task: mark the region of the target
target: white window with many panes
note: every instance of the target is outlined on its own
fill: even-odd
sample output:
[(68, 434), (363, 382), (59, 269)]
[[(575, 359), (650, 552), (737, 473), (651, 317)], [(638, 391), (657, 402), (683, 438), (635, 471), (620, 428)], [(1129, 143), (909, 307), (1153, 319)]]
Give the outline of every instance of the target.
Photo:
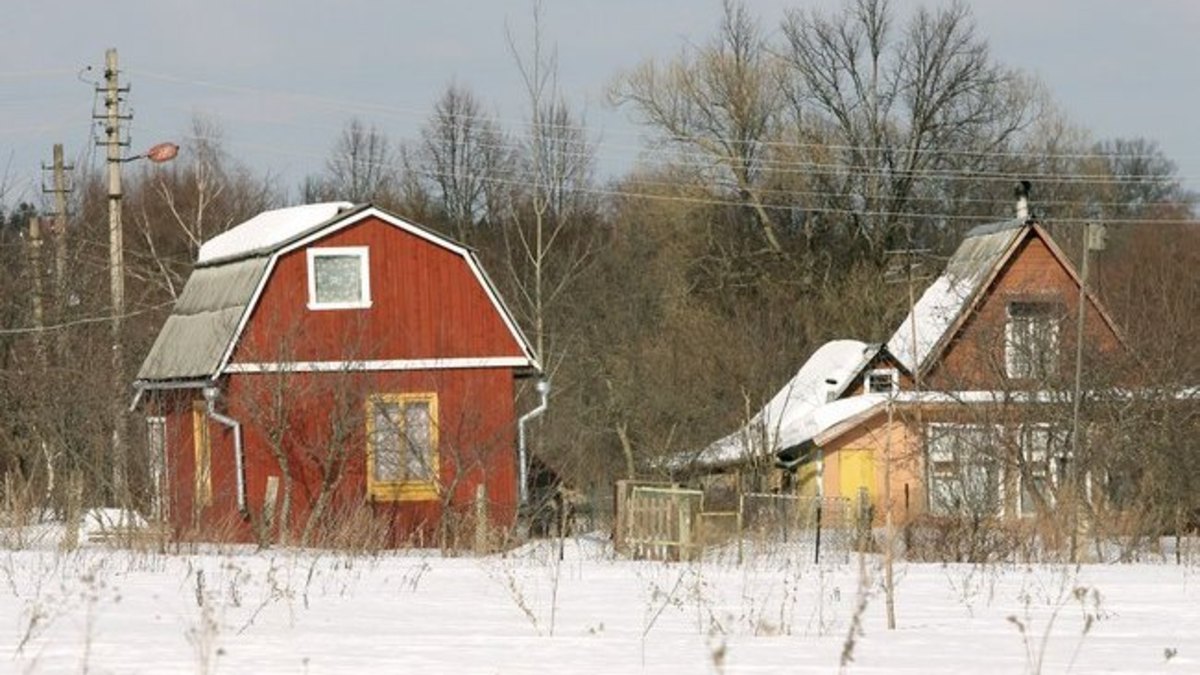
[(998, 427), (987, 425), (955, 424), (931, 424), (928, 429), (927, 452), (930, 510), (938, 515), (998, 515), (1002, 508), (1002, 472), (1000, 456)]
[(1053, 302), (1035, 301), (1015, 301), (1008, 303), (1005, 336), (1005, 364), (1007, 377), (1014, 379), (1041, 379), (1056, 375), (1059, 358), (1059, 330), (1062, 311), (1061, 305)]
[(357, 247), (307, 248), (308, 286), (308, 309), (318, 310), (367, 308), (371, 306), (369, 263), (369, 252), (367, 247)]
[(1036, 515), (1040, 504), (1048, 508), (1054, 505), (1058, 488), (1066, 483), (1071, 456), (1069, 436), (1066, 432), (1049, 424), (1029, 424), (1021, 427), (1021, 463), (1017, 478), (1020, 498), (1018, 506), (1020, 516)]

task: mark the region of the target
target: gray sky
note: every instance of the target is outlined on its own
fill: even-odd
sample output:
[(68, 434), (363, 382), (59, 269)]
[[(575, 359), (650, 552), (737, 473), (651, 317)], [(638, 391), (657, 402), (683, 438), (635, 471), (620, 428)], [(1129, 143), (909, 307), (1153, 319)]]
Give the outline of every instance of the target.
[[(227, 150), (253, 168), (273, 171), (291, 191), (304, 175), (318, 171), (343, 123), (355, 115), (397, 140), (413, 137), (440, 91), (453, 79), (473, 89), (509, 129), (517, 126), (525, 113), (519, 76), (506, 47), (505, 26), (510, 26), (523, 47), (530, 41), (530, 0), (442, 0), (438, 2), (274, 0), (173, 0), (108, 2), (6, 0), (0, 31), (0, 171), (7, 165), (12, 200), (37, 198), (39, 165), (49, 161), (52, 143), (64, 142), (68, 156), (81, 156), (91, 143), (92, 87), (79, 79), (99, 80), (105, 47), (117, 47), (131, 92), (133, 148), (139, 151), (159, 140), (178, 139), (195, 112), (213, 117), (224, 128)], [(1145, 136), (1156, 140), (1179, 165), (1189, 187), (1200, 191), (1200, 137), (1196, 123), (1200, 102), (1200, 0), (977, 0), (971, 4), (979, 29), (1000, 61), (1040, 77), (1072, 120), (1100, 138)], [(545, 38), (558, 46), (561, 87), (573, 102), (585, 107), (589, 127), (599, 138), (600, 169), (610, 173), (630, 167), (639, 149), (639, 128), (604, 104), (604, 88), (614, 74), (650, 57), (667, 59), (688, 41), (698, 44), (714, 33), (720, 14), (719, 0), (547, 0)], [(749, 6), (773, 32), (785, 7), (836, 6), (835, 0), (750, 0)], [(941, 1), (893, 0), (900, 15), (917, 5), (940, 6)]]

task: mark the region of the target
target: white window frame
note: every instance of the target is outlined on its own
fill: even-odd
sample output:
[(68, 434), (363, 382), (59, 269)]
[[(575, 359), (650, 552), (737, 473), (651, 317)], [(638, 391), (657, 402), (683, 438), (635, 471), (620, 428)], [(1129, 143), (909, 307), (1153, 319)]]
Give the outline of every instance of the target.
[[(1061, 312), (1061, 304), (1051, 299), (1033, 299), (1029, 300), (1013, 299), (1006, 304), (1004, 355), (1006, 376), (1010, 379), (1025, 380), (1057, 375), (1061, 345), (1060, 337), (1060, 320), (1055, 316)], [(1047, 306), (1045, 344), (1037, 345), (1020, 345), (1026, 353), (1022, 353), (1019, 347), (1014, 321), (1035, 321), (1039, 318), (1025, 317), (1013, 317), (1013, 307), (1018, 304)]]
[[(872, 369), (864, 375), (863, 386), (865, 394), (879, 393), (888, 394), (896, 394), (899, 390), (899, 373), (897, 369), (893, 368)], [(890, 380), (890, 387), (888, 391), (875, 392), (871, 390), (871, 378), (874, 376), (888, 376)]]
[[(977, 435), (980, 442), (992, 438), (999, 438), (1004, 429), (996, 425), (964, 423), (932, 423), (927, 426), (926, 439), (926, 465), (928, 507), (931, 514), (945, 516), (971, 514), (969, 510), (952, 510), (942, 503), (937, 494), (939, 481), (946, 480), (958, 484), (958, 490), (965, 491), (971, 487), (966, 482), (971, 476), (968, 471), (984, 471), (985, 477), (994, 478), (994, 485), (986, 484), (985, 489), (994, 488), (995, 512), (977, 515), (1004, 516), (1006, 497), (1004, 487), (1005, 478), (1002, 459), (984, 454), (983, 448), (970, 445), (970, 436)], [(957, 435), (960, 440), (968, 441), (965, 456), (954, 454), (944, 455), (945, 449), (931, 445), (932, 439), (951, 434)], [(954, 474), (945, 480), (936, 473), (935, 463), (954, 463)], [(969, 509), (972, 504), (963, 504)], [(988, 466), (989, 460), (994, 466)]]
[[(1044, 466), (1045, 475), (1042, 479), (1048, 488), (1048, 493), (1044, 495), (1050, 507), (1054, 507), (1056, 503), (1056, 492), (1062, 487), (1064, 471), (1072, 471), (1070, 466), (1074, 459), (1067, 433), (1062, 427), (1049, 423), (1023, 424), (1019, 429), (1019, 448), (1022, 463), (1041, 462)], [(1035, 507), (1027, 511), (1024, 504), (1025, 481), (1025, 471), (1017, 471), (1016, 484), (1016, 499), (1015, 510), (1019, 517), (1026, 517), (1038, 515)], [(1037, 447), (1028, 444), (1035, 434), (1045, 434), (1046, 446)]]
[[(306, 250), (308, 286), (308, 310), (319, 310), (363, 309), (371, 307), (369, 247), (364, 246), (350, 246), (346, 247), (311, 247)], [(319, 302), (317, 298), (315, 264), (316, 259), (322, 257), (345, 256), (357, 256), (360, 260), (360, 300), (352, 302)]]

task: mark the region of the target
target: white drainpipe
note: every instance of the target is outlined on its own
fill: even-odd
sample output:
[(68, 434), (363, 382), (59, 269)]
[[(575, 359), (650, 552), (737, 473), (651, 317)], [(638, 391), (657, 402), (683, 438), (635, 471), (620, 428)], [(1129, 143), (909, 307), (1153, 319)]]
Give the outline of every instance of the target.
[(540, 396), (540, 404), (519, 418), (518, 423), (519, 478), (518, 476), (519, 500), (520, 505), (528, 504), (528, 486), (529, 460), (526, 437), (526, 424), (544, 413), (548, 406), (548, 396), (550, 389), (550, 383), (545, 379), (537, 381), (536, 390)]
[(237, 491), (237, 502), (239, 511), (245, 513), (247, 509), (242, 438), (240, 423), (236, 420), (217, 411), (215, 407), (216, 401), (219, 395), (219, 389), (213, 384), (204, 387), (203, 393), (206, 401), (206, 409), (208, 417), (230, 428), (234, 436), (234, 442)]

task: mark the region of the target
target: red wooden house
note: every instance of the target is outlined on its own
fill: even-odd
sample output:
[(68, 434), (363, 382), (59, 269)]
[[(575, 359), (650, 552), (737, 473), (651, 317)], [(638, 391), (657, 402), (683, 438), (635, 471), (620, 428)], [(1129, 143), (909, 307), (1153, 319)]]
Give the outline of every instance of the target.
[(390, 527), (395, 541), (430, 535), (448, 518), (477, 513), (478, 500), (486, 498), (487, 518), (495, 526), (512, 525), (517, 506), (515, 379), (541, 371), (535, 354), (471, 249), (371, 205), (325, 203), (268, 211), (203, 244), (193, 272), (139, 372), (137, 404), (147, 417), (159, 512), (179, 531), (245, 540), (286, 524), (290, 533), (338, 522), (340, 516), (369, 512)]

